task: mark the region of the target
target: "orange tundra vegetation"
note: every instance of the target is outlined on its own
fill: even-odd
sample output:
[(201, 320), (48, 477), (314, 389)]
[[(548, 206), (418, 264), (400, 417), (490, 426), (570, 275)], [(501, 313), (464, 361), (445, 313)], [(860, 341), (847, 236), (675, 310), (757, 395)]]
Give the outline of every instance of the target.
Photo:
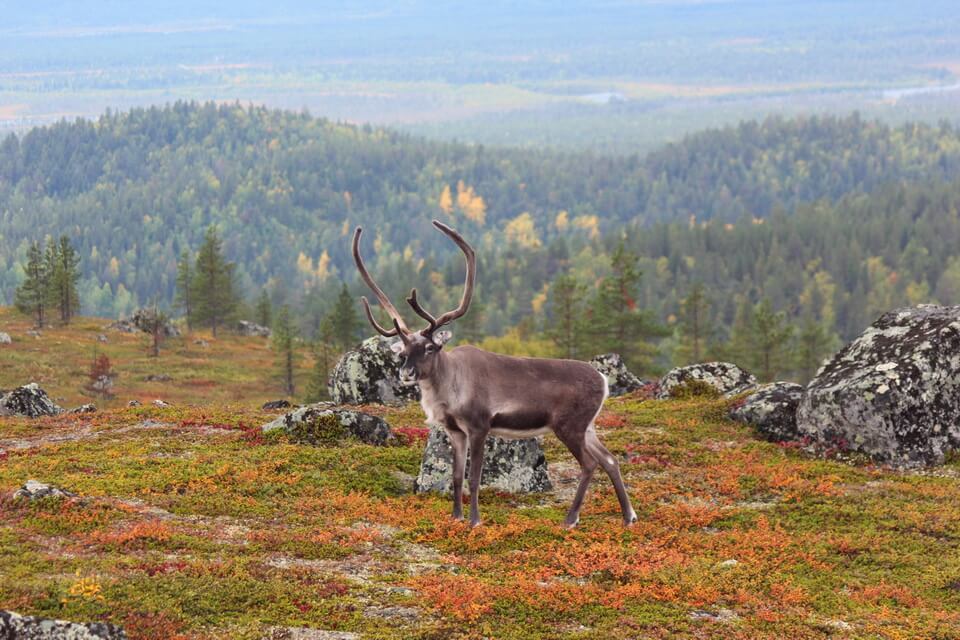
[[(602, 437), (619, 461), (641, 520), (628, 529), (621, 526), (613, 489), (604, 478), (591, 487), (577, 530), (561, 526), (578, 469), (560, 442), (547, 438), (545, 449), (556, 489), (552, 494), (519, 496), (484, 490), (485, 522), (475, 530), (449, 518), (449, 497), (410, 493), (422, 451), (421, 438), (400, 438), (394, 446), (374, 447), (349, 440), (317, 447), (294, 444), (281, 434), (262, 434), (257, 427), (276, 417), (250, 403), (128, 407), (33, 420), (0, 416), (0, 609), (71, 620), (103, 620), (123, 625), (132, 640), (270, 637), (276, 627), (308, 627), (380, 639), (493, 638), (512, 640), (567, 637), (624, 640), (641, 637), (806, 638), (960, 638), (960, 511), (960, 463), (953, 461), (933, 473), (904, 473), (838, 459), (812, 458), (797, 449), (763, 442), (748, 429), (725, 419), (728, 401), (711, 397), (660, 401), (629, 397), (610, 399), (597, 424)], [(11, 494), (31, 477), (78, 493), (69, 500), (14, 501)], [(368, 407), (400, 428), (423, 428), (420, 408)]]

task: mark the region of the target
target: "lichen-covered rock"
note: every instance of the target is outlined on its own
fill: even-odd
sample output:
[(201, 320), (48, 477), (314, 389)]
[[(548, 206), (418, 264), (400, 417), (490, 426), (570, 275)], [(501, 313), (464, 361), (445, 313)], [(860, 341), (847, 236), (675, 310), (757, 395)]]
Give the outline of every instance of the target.
[(0, 345), (7, 345), (12, 344), (12, 340), (10, 335), (4, 332), (0, 332)]
[(393, 435), (388, 423), (380, 417), (357, 411), (332, 407), (330, 403), (319, 403), (299, 408), (263, 426), (263, 431), (268, 432), (280, 429), (286, 431), (293, 441), (313, 445), (333, 445), (346, 436), (352, 436), (367, 444), (382, 446), (393, 440)]
[[(546, 459), (539, 439), (509, 440), (497, 437), (488, 437), (485, 444), (483, 470), (481, 476), (481, 487), (488, 487), (511, 493), (524, 493), (550, 491), (552, 487), (548, 476)], [(438, 426), (431, 426), (415, 487), (416, 493), (431, 492), (452, 493), (452, 448), (445, 430)], [(469, 452), (467, 468), (464, 491), (469, 492)]]
[(816, 441), (864, 453), (880, 461), (899, 467), (917, 467), (942, 463), (947, 453), (960, 448), (960, 306), (921, 305), (885, 313), (862, 334), (831, 358), (820, 370), (808, 386), (798, 410), (798, 431)]
[(744, 401), (731, 409), (730, 414), (731, 419), (754, 427), (768, 440), (774, 442), (792, 441), (799, 438), (796, 419), (797, 409), (805, 389), (799, 384), (788, 382), (777, 382), (763, 385), (744, 399)]
[(261, 337), (269, 338), (272, 334), (271, 329), (250, 321), (242, 320), (237, 323), (236, 329), (237, 333), (244, 336)]
[(28, 480), (23, 486), (12, 495), (14, 499), (36, 500), (50, 497), (63, 498), (76, 497), (76, 494), (52, 485), (45, 484), (35, 480)]
[(89, 403), (81, 405), (70, 410), (68, 413), (73, 414), (80, 414), (93, 413), (97, 412), (97, 408), (95, 404)]
[(79, 623), (28, 616), (23, 616), (10, 611), (0, 611), (0, 639), (33, 640), (126, 640), (127, 637), (123, 629), (108, 623), (93, 622), (89, 623)]
[(34, 418), (40, 416), (61, 414), (63, 410), (51, 400), (44, 390), (35, 383), (30, 384), (20, 387), (8, 392), (0, 392), (0, 415), (14, 415)]
[(588, 363), (607, 378), (610, 398), (627, 394), (642, 388), (647, 382), (640, 379), (628, 370), (620, 355), (615, 353), (596, 355)]
[[(138, 331), (149, 333), (153, 333), (154, 319), (155, 317), (153, 309), (139, 309), (133, 313), (133, 315), (126, 319), (122, 319), (110, 324), (105, 328), (127, 333), (134, 333)], [(169, 320), (164, 322), (161, 329), (164, 337), (177, 337), (181, 335), (180, 330)]]
[(393, 339), (376, 336), (365, 340), (355, 349), (343, 354), (333, 369), (328, 386), (331, 397), (336, 404), (367, 404), (371, 403), (398, 404), (419, 400), (420, 396), (418, 385), (404, 386), (399, 382), (400, 357), (391, 350)]
[(723, 362), (709, 362), (676, 368), (667, 373), (660, 381), (657, 398), (663, 399), (671, 397), (673, 389), (695, 381), (704, 382), (725, 397), (731, 397), (751, 389), (756, 386), (757, 382), (755, 377), (734, 364)]

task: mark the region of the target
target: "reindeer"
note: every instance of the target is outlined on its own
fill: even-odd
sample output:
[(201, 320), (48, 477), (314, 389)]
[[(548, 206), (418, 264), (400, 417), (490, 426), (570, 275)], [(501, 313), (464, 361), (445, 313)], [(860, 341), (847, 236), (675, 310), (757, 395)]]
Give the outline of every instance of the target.
[(476, 272), (475, 252), (459, 233), (435, 219), (432, 224), (459, 247), (466, 257), (465, 287), (458, 307), (435, 318), (419, 305), (415, 287), (406, 301), (428, 325), (420, 331), (412, 331), (364, 266), (359, 250), (362, 228), (356, 228), (351, 249), (360, 275), (392, 320), (393, 329), (383, 328), (374, 317), (366, 297), (360, 298), (368, 321), (383, 336), (400, 338), (391, 348), (403, 358), (399, 379), (403, 385), (419, 384), (427, 423), (444, 426), (453, 447), (453, 519), (463, 520), (462, 495), (467, 449), (472, 452), (469, 473), (471, 527), (481, 524), (478, 500), (485, 440), (490, 435), (513, 439), (533, 438), (552, 431), (577, 459), (581, 469), (578, 488), (565, 520), (566, 527), (576, 527), (584, 497), (597, 465), (602, 466), (614, 485), (626, 526), (637, 521), (615, 457), (603, 446), (595, 431), (595, 421), (609, 392), (606, 378), (587, 363), (572, 360), (513, 357), (491, 353), (472, 346), (459, 346), (444, 353), (443, 348), (453, 334), (441, 328), (466, 314), (473, 295)]

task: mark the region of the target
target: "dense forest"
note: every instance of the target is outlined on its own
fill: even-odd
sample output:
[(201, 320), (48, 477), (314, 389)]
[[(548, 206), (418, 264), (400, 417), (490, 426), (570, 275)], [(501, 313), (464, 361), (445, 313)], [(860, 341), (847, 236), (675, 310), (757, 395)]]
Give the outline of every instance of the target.
[(235, 263), (238, 290), (251, 300), (266, 288), (273, 300), (299, 307), (302, 328), (311, 333), (330, 309), (344, 279), (357, 293), (348, 240), (355, 224), (368, 226), (367, 262), (395, 298), (416, 284), (431, 309), (453, 304), (462, 281), (461, 259), (428, 222), (435, 217), (451, 222), (476, 244), (481, 260), (475, 332), (501, 334), (518, 325), (539, 330), (552, 320), (551, 283), (568, 274), (590, 290), (611, 273), (610, 258), (619, 242), (636, 255), (641, 276), (636, 303), (668, 326), (675, 325), (691, 285), (702, 282), (717, 341), (730, 335), (741, 305), (767, 299), (790, 318), (814, 317), (836, 338), (850, 338), (878, 313), (898, 304), (936, 300), (960, 304), (960, 181), (960, 132), (949, 126), (906, 125), (894, 128), (857, 117), (776, 118), (700, 133), (647, 156), (604, 157), (593, 154), (495, 148), (429, 141), (383, 129), (340, 124), (298, 113), (232, 105), (180, 103), (167, 107), (106, 114), (96, 121), (64, 122), (0, 141), (0, 299), (12, 301), (31, 243), (68, 234), (80, 257), (79, 291), (84, 312), (114, 316), (156, 299), (167, 306), (173, 301), (179, 256), (196, 251), (211, 224), (220, 232), (226, 257)]

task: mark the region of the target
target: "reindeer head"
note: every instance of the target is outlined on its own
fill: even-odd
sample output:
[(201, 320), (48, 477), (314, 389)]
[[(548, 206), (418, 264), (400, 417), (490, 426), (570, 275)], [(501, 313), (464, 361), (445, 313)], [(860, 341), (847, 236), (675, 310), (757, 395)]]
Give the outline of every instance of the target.
[(407, 301), (415, 312), (428, 322), (428, 326), (418, 331), (410, 330), (394, 306), (366, 270), (359, 252), (359, 245), (362, 229), (357, 227), (353, 240), (353, 256), (362, 278), (375, 295), (383, 308), (391, 317), (394, 329), (385, 329), (373, 317), (367, 298), (361, 298), (367, 319), (377, 332), (387, 337), (398, 336), (400, 340), (392, 345), (393, 350), (404, 358), (400, 375), (402, 384), (411, 385), (422, 379), (429, 378), (436, 367), (437, 355), (452, 335), (449, 330), (440, 330), (443, 326), (463, 316), (468, 310), (473, 293), (476, 271), (476, 258), (473, 250), (460, 234), (441, 222), (434, 220), (433, 225), (457, 244), (466, 256), (466, 275), (464, 292), (458, 307), (436, 318), (419, 305), (416, 288), (411, 290)]

